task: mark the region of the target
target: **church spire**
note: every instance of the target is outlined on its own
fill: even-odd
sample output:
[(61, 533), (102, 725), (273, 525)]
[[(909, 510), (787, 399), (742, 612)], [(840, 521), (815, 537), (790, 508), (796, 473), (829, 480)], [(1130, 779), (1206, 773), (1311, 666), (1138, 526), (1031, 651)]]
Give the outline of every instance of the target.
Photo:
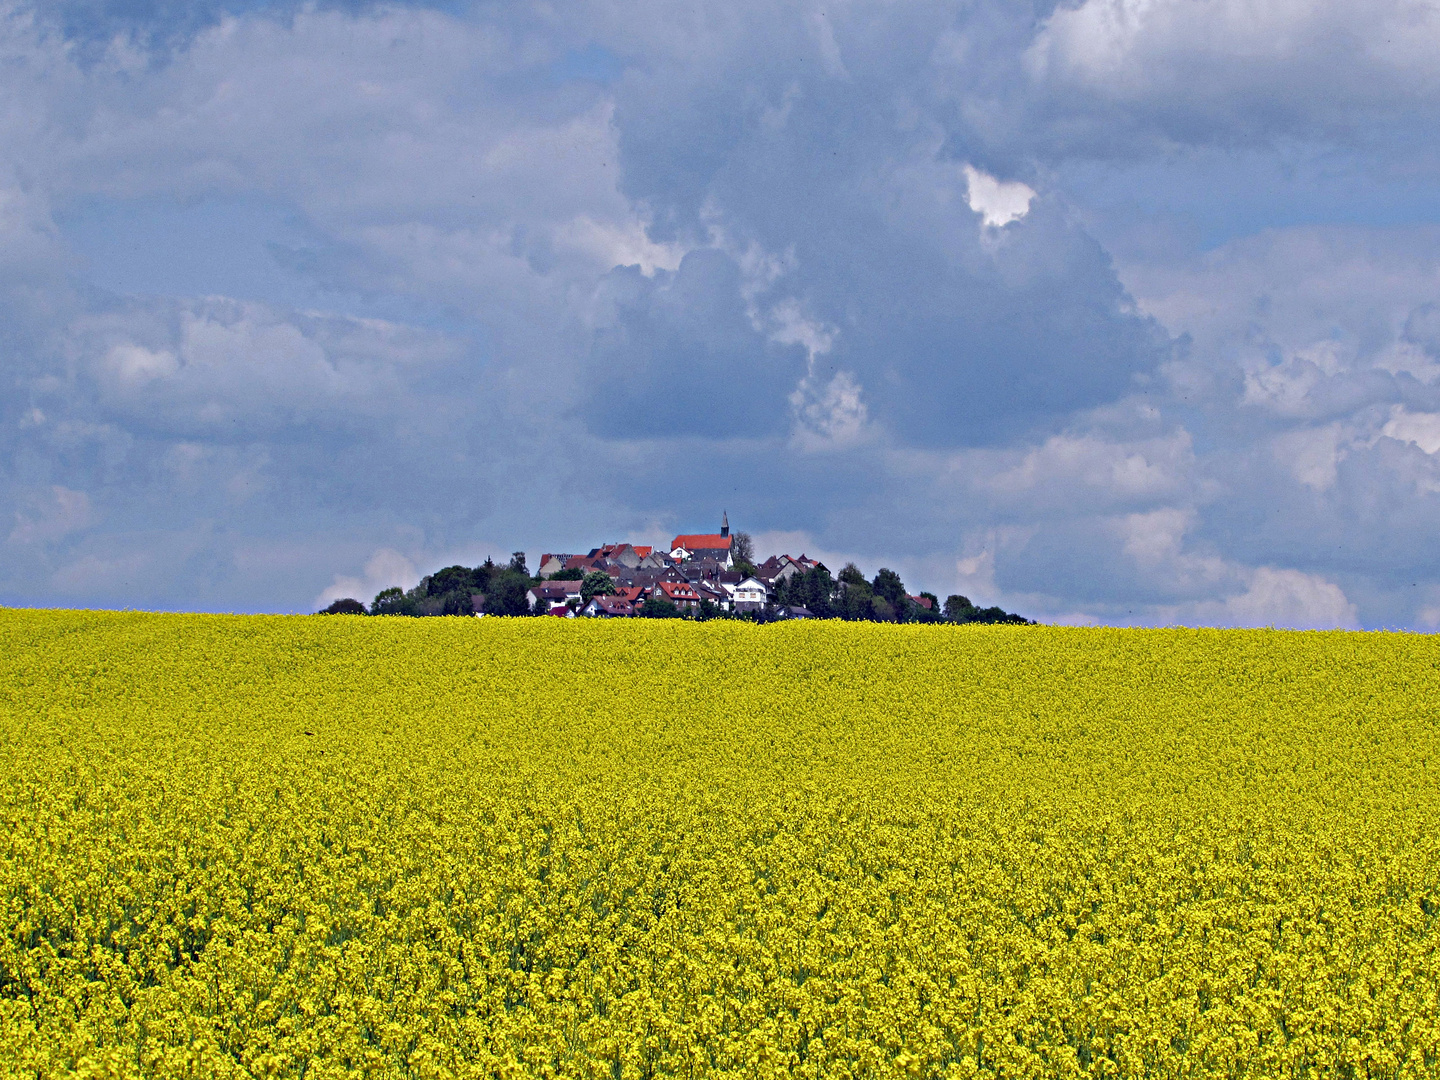
[(728, 513), (722, 510), (722, 523), (720, 535), (723, 537), (729, 537)]

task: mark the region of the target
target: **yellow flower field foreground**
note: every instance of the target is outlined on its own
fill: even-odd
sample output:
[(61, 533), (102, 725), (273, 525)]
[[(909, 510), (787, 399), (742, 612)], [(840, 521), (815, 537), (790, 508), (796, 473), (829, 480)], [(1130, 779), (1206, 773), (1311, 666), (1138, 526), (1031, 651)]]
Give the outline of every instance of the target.
[(6, 1075), (287, 1076), (1193, 1076), (1434, 1077), (1440, 1070), (1440, 647), (1433, 637), (1387, 634), (910, 627), (872, 624), (252, 617), (0, 611), (0, 1058)]

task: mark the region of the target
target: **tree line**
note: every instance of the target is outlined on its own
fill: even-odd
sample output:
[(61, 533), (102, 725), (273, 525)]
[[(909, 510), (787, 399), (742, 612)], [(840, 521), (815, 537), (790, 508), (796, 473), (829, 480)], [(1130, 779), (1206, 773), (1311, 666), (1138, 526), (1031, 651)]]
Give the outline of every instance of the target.
[(853, 562), (847, 564), (833, 580), (826, 567), (816, 567), (776, 583), (774, 600), (777, 605), (802, 607), (818, 618), (837, 618), (851, 621), (983, 623), (1029, 624), (1030, 620), (997, 607), (979, 608), (963, 595), (951, 594), (942, 605), (935, 593), (923, 592), (916, 595), (931, 602), (929, 608), (910, 597), (897, 571), (882, 567), (872, 580), (868, 580)]
[(521, 616), (530, 614), (528, 590), (539, 581), (528, 572), (524, 552), (515, 552), (507, 565), (496, 564), (490, 559), (473, 568), (457, 565), (447, 567), (426, 576), (412, 589), (388, 588), (378, 593), (368, 608), (359, 600), (351, 598), (337, 600), (319, 614), (399, 615), (416, 617), (450, 615), (473, 616), (472, 596), (485, 595), (485, 611), (492, 615)]
[[(897, 571), (883, 567), (868, 581), (852, 561), (834, 578), (823, 565), (775, 582), (771, 610), (740, 613), (726, 612), (706, 598), (701, 600), (694, 619), (735, 618), (764, 622), (786, 617), (779, 609), (801, 607), (817, 618), (880, 622), (1030, 624), (1030, 620), (997, 607), (980, 608), (963, 595), (951, 594), (942, 604), (934, 593), (924, 592), (917, 594), (931, 603), (928, 607), (910, 597)], [(515, 551), (509, 563), (502, 566), (489, 559), (477, 567), (449, 566), (425, 577), (412, 589), (389, 588), (379, 592), (368, 607), (352, 597), (336, 601), (319, 614), (398, 615), (417, 617), (473, 614), (472, 596), (484, 594), (487, 615), (514, 616), (532, 615), (527, 591), (542, 580), (529, 574), (524, 553)], [(616, 592), (616, 581), (602, 571), (572, 570), (561, 571), (550, 580), (580, 580), (582, 608), (595, 596)], [(657, 594), (646, 599), (636, 611), (641, 617), (660, 618), (687, 617), (671, 601)], [(756, 570), (752, 563), (741, 561), (736, 568), (749, 575)]]

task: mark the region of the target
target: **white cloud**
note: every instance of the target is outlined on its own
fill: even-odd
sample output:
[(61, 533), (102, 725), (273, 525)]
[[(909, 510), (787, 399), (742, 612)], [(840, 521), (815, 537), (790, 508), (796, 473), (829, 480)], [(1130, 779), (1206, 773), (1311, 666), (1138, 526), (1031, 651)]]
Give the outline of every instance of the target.
[[(989, 605), (985, 598), (994, 598), (999, 592), (995, 579), (995, 550), (991, 547), (957, 559), (954, 566), (955, 587), (960, 595), (964, 595), (974, 603)], [(991, 536), (992, 544), (995, 538)]]
[(316, 597), (314, 602), (316, 609), (323, 609), (337, 599), (352, 598), (367, 604), (381, 590), (392, 587), (408, 589), (419, 583), (421, 576), (412, 561), (401, 553), (389, 548), (383, 548), (374, 552), (365, 564), (361, 576), (351, 576), (336, 574), (331, 584)]
[(134, 590), (156, 570), (155, 561), (145, 552), (136, 551), (106, 555), (91, 553), (84, 554), (60, 566), (51, 577), (51, 583), (55, 590), (63, 595), (84, 597), (89, 596), (110, 596)]
[(652, 276), (657, 269), (676, 270), (687, 249), (675, 243), (656, 244), (649, 239), (644, 224), (637, 220), (626, 222), (598, 222), (588, 216), (583, 215), (556, 230), (556, 243), (592, 255), (605, 270), (617, 266), (638, 265), (646, 276)]
[(1276, 437), (1273, 443), (1273, 452), (1278, 463), (1289, 470), (1299, 482), (1316, 491), (1326, 491), (1336, 483), (1338, 464), (1347, 451), (1345, 436), (1341, 424), (1335, 423), (1317, 428), (1302, 428)]
[(173, 353), (167, 350), (151, 350), (135, 344), (119, 344), (110, 348), (104, 358), (104, 364), (124, 384), (142, 384), (161, 377), (174, 375), (179, 369), (179, 362)]
[(827, 381), (817, 378), (813, 370), (804, 377), (789, 398), (795, 421), (794, 444), (809, 452), (853, 445), (866, 436), (869, 416), (860, 385), (849, 371), (836, 371)]
[(1245, 392), (1241, 403), (1267, 409), (1281, 416), (1299, 417), (1312, 414), (1312, 394), (1326, 379), (1328, 373), (1303, 354), (1295, 354), (1276, 364), (1268, 364), (1258, 360), (1249, 365), (1244, 377)]
[[(976, 484), (1006, 502), (1022, 499), (1035, 506), (1037, 502), (1074, 504), (1078, 498), (1091, 510), (1134, 500), (1150, 500), (1172, 496), (1184, 490), (1194, 463), (1192, 440), (1188, 432), (1181, 428), (1157, 439), (1117, 440), (1098, 434), (1063, 434), (1050, 437), (1041, 444), (1027, 449), (1016, 463), (976, 476)], [(974, 469), (974, 463), (960, 463), (956, 466), (967, 473)]]
[(1270, 626), (1301, 629), (1355, 628), (1358, 624), (1357, 609), (1338, 586), (1322, 577), (1291, 569), (1261, 567), (1253, 570), (1246, 592), (1223, 601), (1221, 606), (1203, 605), (1196, 608), (1197, 613), (1223, 625), (1250, 626)]
[(963, 171), (967, 182), (967, 200), (971, 209), (981, 215), (985, 226), (998, 228), (1024, 217), (1028, 213), (1030, 204), (1036, 193), (1032, 188), (1018, 181), (1003, 182), (966, 164)]
[(1026, 56), (1027, 69), (1038, 79), (1090, 87), (1110, 98), (1135, 99), (1190, 95), (1193, 105), (1228, 97), (1283, 113), (1295, 107), (1322, 118), (1347, 108), (1383, 106), (1398, 96), (1432, 97), (1440, 87), (1435, 61), (1440, 54), (1440, 14), (1433, 5), (1394, 0), (1359, 3), (1347, 0), (1087, 0), (1079, 5), (1061, 7), (1049, 17)]
[[(307, 316), (277, 311), (265, 305), (212, 298), (186, 302), (139, 302), (125, 311), (78, 319), (74, 330), (78, 349), (95, 352), (94, 368), (105, 406), (126, 417), (144, 417), (148, 424), (162, 423), (188, 435), (206, 431), (271, 430), (321, 419), (343, 423), (393, 412), (406, 399), (401, 390), (411, 371), (446, 361), (454, 347), (435, 336), (379, 320)], [(132, 339), (137, 332), (152, 339), (144, 345)]]
[(16, 523), (9, 534), (10, 543), (25, 545), (53, 543), (73, 534), (85, 530), (96, 522), (97, 517), (88, 494), (54, 484), (47, 490), (29, 493), (22, 508), (15, 512)]
[(817, 358), (831, 352), (837, 334), (834, 329), (804, 315), (798, 302), (791, 297), (774, 306), (770, 313), (770, 322), (773, 328), (769, 339), (782, 345), (799, 345), (804, 348), (812, 365)]
[(831, 20), (824, 11), (817, 8), (810, 11), (807, 22), (813, 34), (826, 72), (831, 76), (837, 78), (848, 78), (849, 74), (844, 63)]
[(792, 298), (780, 302), (771, 309), (768, 321), (771, 327), (769, 340), (784, 345), (798, 345), (806, 350), (807, 360), (806, 372), (789, 396), (794, 424), (793, 444), (802, 450), (815, 451), (852, 445), (867, 435), (869, 412), (863, 398), (863, 389), (853, 372), (836, 369), (822, 375), (817, 364), (833, 347), (837, 334), (834, 329), (804, 315), (798, 302)]
[(1140, 513), (1134, 513), (1112, 520), (1109, 524), (1121, 542), (1121, 554), (1133, 564), (1139, 579), (1161, 587), (1164, 591), (1175, 594), (1211, 594), (1223, 590), (1245, 571), (1216, 554), (1194, 551), (1187, 546), (1186, 537), (1199, 523), (1199, 512), (1192, 507), (1171, 506)]
[(1392, 406), (1389, 419), (1381, 430), (1382, 435), (1405, 442), (1413, 443), (1430, 456), (1440, 452), (1440, 413), (1410, 412), (1401, 405)]

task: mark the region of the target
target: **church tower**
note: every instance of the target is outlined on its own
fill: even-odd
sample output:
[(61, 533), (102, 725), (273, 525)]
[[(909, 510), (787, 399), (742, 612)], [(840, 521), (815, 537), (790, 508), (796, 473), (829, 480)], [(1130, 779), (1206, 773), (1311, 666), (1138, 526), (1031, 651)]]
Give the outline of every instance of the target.
[(728, 515), (726, 511), (722, 511), (722, 523), (720, 533), (722, 537), (729, 537)]

